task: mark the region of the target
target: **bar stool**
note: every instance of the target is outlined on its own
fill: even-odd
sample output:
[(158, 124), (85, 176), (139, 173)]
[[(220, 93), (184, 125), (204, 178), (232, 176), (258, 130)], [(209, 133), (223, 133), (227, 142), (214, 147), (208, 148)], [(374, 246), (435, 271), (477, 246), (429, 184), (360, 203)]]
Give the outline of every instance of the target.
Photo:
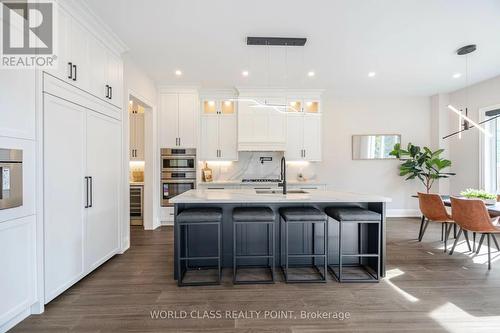
[[(328, 261), (327, 256), (328, 250), (328, 234), (327, 215), (313, 207), (288, 207), (280, 209), (280, 264), (286, 283), (293, 283), (298, 282), (302, 283), (319, 282), (326, 282), (327, 267)], [(312, 232), (312, 239), (309, 240), (311, 244), (307, 247), (311, 249), (310, 253), (305, 253), (301, 254), (295, 253), (289, 254), (290, 240), (290, 232), (289, 227), (292, 225), (302, 225), (304, 233), (301, 235), (301, 244), (307, 241), (304, 237), (305, 231), (307, 226), (311, 226)], [(301, 268), (312, 267), (317, 277), (310, 279), (294, 279), (290, 278), (290, 267), (295, 268)], [(322, 253), (316, 253), (316, 224), (323, 224), (323, 230), (322, 245), (323, 250)], [(291, 258), (302, 259), (312, 259), (312, 265), (302, 263), (290, 265), (289, 261)], [(323, 259), (322, 272), (316, 264), (316, 259)]]
[[(221, 234), (222, 208), (216, 208), (208, 207), (206, 208), (193, 208), (185, 209), (177, 215), (175, 222), (177, 230), (177, 251), (179, 258), (177, 263), (178, 279), (178, 286), (195, 286), (218, 285), (221, 281)], [(188, 242), (189, 238), (189, 233), (190, 228), (200, 228), (198, 227), (213, 226), (217, 229), (217, 240), (212, 240), (207, 237), (203, 241), (214, 243), (217, 247), (217, 256), (191, 256), (189, 252)], [(184, 282), (184, 278), (187, 271), (194, 270), (199, 270), (203, 269), (217, 269), (217, 279), (210, 281)], [(205, 266), (205, 262), (217, 260), (217, 266)], [(195, 261), (202, 264), (192, 266), (189, 264)], [(186, 264), (182, 265), (183, 261)]]
[[(272, 209), (265, 207), (238, 207), (233, 210), (233, 284), (257, 284), (274, 283), (275, 279), (275, 215)], [(237, 236), (238, 226), (251, 226), (253, 225), (265, 225), (267, 234), (266, 243), (267, 250), (265, 255), (238, 255), (238, 246), (243, 244), (238, 244), (238, 240)], [(238, 264), (238, 259), (266, 259), (268, 265), (262, 266), (256, 265), (250, 266), (246, 265), (241, 267), (263, 268), (268, 268), (272, 279), (256, 280), (238, 280), (237, 275), (239, 267)], [(259, 236), (258, 234), (251, 234), (247, 237), (252, 237), (252, 241), (258, 240)]]
[[(344, 208), (332, 207), (327, 207), (324, 212), (338, 223), (339, 236), (338, 241), (338, 264), (329, 264), (328, 268), (333, 277), (340, 282), (378, 282), (380, 278), (380, 256), (381, 234), (381, 227), (382, 219), (381, 214), (365, 209), (358, 207), (348, 207)], [(345, 253), (342, 242), (343, 238), (343, 227), (349, 224), (356, 224), (358, 229), (357, 236), (357, 253)], [(344, 277), (344, 267), (349, 267), (351, 271), (361, 272), (366, 278), (350, 278)], [(344, 263), (344, 258), (357, 258), (358, 263)], [(365, 237), (363, 230), (365, 225), (368, 231)], [(363, 246), (366, 238), (367, 246)], [(336, 267), (339, 272), (334, 272)], [(372, 232), (377, 233), (374, 237)]]

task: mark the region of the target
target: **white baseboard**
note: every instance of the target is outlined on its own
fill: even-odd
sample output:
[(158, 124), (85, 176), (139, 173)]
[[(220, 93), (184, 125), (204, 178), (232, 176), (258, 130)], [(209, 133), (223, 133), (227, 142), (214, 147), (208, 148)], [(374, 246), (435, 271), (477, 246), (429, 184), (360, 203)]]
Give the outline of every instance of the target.
[(25, 319), (31, 314), (30, 312), (30, 308), (27, 308), (8, 321), (0, 325), (0, 333), (2, 333), (6, 332), (18, 324)]
[(421, 217), (421, 214), (419, 209), (387, 209), (387, 217)]
[(161, 226), (172, 226), (174, 225), (174, 221), (161, 221)]

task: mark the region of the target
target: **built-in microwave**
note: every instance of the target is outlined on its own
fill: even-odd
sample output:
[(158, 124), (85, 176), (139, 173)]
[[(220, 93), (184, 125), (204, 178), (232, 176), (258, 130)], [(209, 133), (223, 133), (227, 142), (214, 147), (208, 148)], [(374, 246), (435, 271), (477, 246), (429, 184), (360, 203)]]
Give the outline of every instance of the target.
[(166, 148), (161, 150), (161, 167), (162, 173), (169, 172), (176, 172), (180, 171), (189, 172), (196, 172), (196, 149), (174, 149)]

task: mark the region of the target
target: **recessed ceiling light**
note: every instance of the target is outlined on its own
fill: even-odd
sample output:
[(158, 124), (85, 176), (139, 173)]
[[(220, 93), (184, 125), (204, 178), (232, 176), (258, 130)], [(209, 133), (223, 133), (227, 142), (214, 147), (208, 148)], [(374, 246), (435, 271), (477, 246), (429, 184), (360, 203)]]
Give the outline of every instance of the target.
[(181, 76), (182, 75), (182, 71), (180, 70), (176, 70), (175, 73), (176, 76)]
[(376, 75), (376, 73), (374, 72), (369, 72), (368, 75), (368, 77), (375, 77)]
[(461, 77), (463, 75), (460, 73), (456, 73), (451, 76), (456, 79)]
[(306, 74), (310, 77), (314, 77), (315, 76), (315, 72), (314, 71), (310, 71)]
[(242, 72), (242, 76), (247, 77), (249, 74), (250, 73), (246, 70), (245, 70), (243, 71)]

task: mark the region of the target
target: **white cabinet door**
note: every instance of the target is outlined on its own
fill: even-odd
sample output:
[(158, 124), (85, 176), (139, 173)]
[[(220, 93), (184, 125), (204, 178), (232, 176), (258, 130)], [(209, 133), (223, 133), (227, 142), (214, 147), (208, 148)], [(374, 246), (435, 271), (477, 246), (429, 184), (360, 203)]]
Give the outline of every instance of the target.
[(202, 160), (218, 160), (219, 142), (219, 135), (218, 116), (216, 115), (201, 116), (201, 134), (200, 143), (201, 147), (200, 158)]
[(196, 120), (198, 116), (197, 108), (198, 102), (197, 96), (193, 94), (187, 94), (183, 93), (179, 94), (178, 101), (178, 119), (179, 133), (178, 137), (179, 137), (178, 145), (185, 148), (196, 148), (197, 134), (197, 122)]
[(90, 35), (86, 29), (73, 19), (71, 20), (70, 41), (70, 58), (73, 65), (73, 78), (72, 83), (83, 90), (87, 91), (91, 91), (90, 86), (90, 74), (89, 51), (89, 43)]
[(238, 155), (237, 144), (238, 140), (237, 133), (237, 119), (235, 115), (219, 115), (219, 124), (218, 129), (219, 143), (219, 147), (220, 155), (219, 159), (229, 161), (234, 161), (238, 160)]
[(179, 103), (178, 94), (162, 94), (160, 98), (159, 132), (160, 136), (159, 140), (160, 148), (173, 148), (177, 146), (178, 130), (178, 107)]
[(107, 58), (107, 78), (106, 83), (111, 87), (109, 97), (108, 99), (112, 104), (121, 108), (123, 104), (123, 90), (122, 92), (123, 86), (122, 80), (123, 74), (123, 66), (121, 58), (117, 56), (109, 50), (106, 50)]
[(321, 115), (316, 115), (306, 114), (304, 117), (303, 127), (304, 125), (304, 156), (306, 160), (311, 161), (320, 161), (322, 158), (322, 152), (321, 119)]
[(84, 226), (85, 186), (85, 118), (86, 112), (84, 108), (58, 98), (44, 94), (44, 222), (45, 302), (47, 303), (81, 278), (84, 273)]
[(145, 157), (145, 134), (144, 130), (145, 124), (145, 114), (143, 113), (139, 113), (135, 114), (135, 150), (136, 148), (135, 155), (135, 160), (142, 161), (144, 161)]
[(52, 74), (62, 80), (67, 81), (71, 80), (70, 76), (69, 78), (70, 73), (69, 62), (71, 62), (71, 54), (70, 56), (71, 48), (70, 42), (71, 24), (71, 17), (61, 6), (57, 6), (58, 10), (58, 28), (56, 32), (58, 34), (54, 37), (57, 39), (56, 53), (57, 59), (57, 64), (55, 68), (49, 70), (48, 72)]
[(302, 160), (304, 156), (303, 150), (304, 150), (303, 140), (304, 134), (304, 128), (303, 124), (304, 118), (302, 114), (295, 114), (287, 114), (287, 128), (286, 151), (286, 157), (288, 161)]
[(86, 272), (90, 272), (112, 256), (117, 253), (119, 242), (118, 235), (119, 197), (120, 173), (121, 165), (120, 160), (121, 142), (121, 128), (120, 123), (108, 117), (89, 111), (87, 115), (87, 156), (87, 168), (86, 175), (91, 177), (90, 181), (89, 196), (90, 204), (87, 210), (85, 253)]
[(90, 93), (91, 93), (101, 99), (105, 99), (107, 95), (106, 87), (107, 73), (107, 55), (105, 47), (101, 43), (98, 39), (90, 35), (89, 40), (89, 58), (91, 66), (89, 67), (91, 80), (90, 81)]

